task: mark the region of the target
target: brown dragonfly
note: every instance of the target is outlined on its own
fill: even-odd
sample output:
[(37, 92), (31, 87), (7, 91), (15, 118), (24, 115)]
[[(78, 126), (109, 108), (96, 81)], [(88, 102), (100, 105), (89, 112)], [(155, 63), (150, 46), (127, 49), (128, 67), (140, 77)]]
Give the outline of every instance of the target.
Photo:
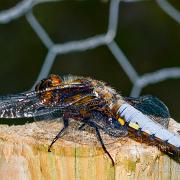
[(92, 127), (95, 131), (98, 139), (101, 144), (104, 151), (109, 157), (114, 165), (114, 161), (105, 146), (99, 130), (103, 131), (109, 135), (115, 137), (120, 137), (125, 136), (128, 134), (135, 134), (135, 137), (141, 136), (148, 137), (151, 141), (158, 142), (155, 144), (166, 144), (172, 151), (172, 149), (176, 151), (179, 147), (178, 145), (171, 143), (167, 140), (159, 137), (158, 134), (145, 131), (137, 122), (128, 121), (119, 114), (119, 108), (125, 103), (130, 105), (157, 124), (165, 129), (168, 127), (169, 117), (170, 117), (168, 109), (164, 103), (157, 98), (150, 95), (144, 96), (138, 98), (128, 97), (123, 97), (112, 88), (105, 83), (104, 82), (88, 78), (72, 76), (66, 76), (62, 79), (57, 75), (51, 75), (47, 78), (42, 80), (36, 85), (35, 90), (14, 95), (0, 96), (0, 118), (17, 118), (32, 117), (38, 120), (47, 120), (56, 119), (61, 117), (63, 120), (64, 126), (53, 140), (49, 147), (48, 152), (54, 143), (63, 136), (69, 125), (69, 119), (71, 118), (82, 123), (78, 130), (86, 129), (86, 125)]

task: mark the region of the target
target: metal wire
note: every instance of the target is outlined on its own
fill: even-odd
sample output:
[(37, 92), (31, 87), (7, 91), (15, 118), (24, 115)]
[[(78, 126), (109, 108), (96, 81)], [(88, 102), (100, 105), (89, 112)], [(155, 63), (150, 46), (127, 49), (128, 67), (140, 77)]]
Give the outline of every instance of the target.
[[(180, 78), (180, 67), (175, 67), (163, 69), (153, 72), (149, 73), (139, 76), (134, 67), (130, 63), (127, 57), (120, 48), (115, 41), (115, 38), (117, 33), (117, 29), (119, 14), (119, 6), (121, 1), (129, 3), (132, 2), (138, 2), (143, 0), (111, 0), (109, 10), (109, 21), (107, 31), (107, 33), (94, 36), (95, 37), (90, 37), (86, 39), (76, 41), (72, 41), (60, 44), (55, 44), (51, 39), (46, 31), (41, 25), (33, 14), (32, 10), (34, 6), (41, 3), (57, 1), (62, 1), (60, 0), (23, 0), (18, 3), (13, 7), (7, 10), (0, 11), (0, 23), (7, 23), (20, 17), (25, 16), (29, 24), (33, 29), (42, 42), (48, 50), (48, 52), (41, 69), (37, 78), (35, 84), (40, 80), (48, 75), (57, 55), (60, 54), (64, 54), (75, 51), (86, 51), (84, 50), (95, 48), (102, 45), (106, 45), (114, 56), (125, 72), (129, 78), (133, 85), (132, 91), (131, 92), (131, 96), (139, 96), (139, 95), (144, 87), (170, 78)], [(163, 11), (178, 23), (180, 23), (180, 12), (177, 10), (169, 3), (165, 0), (156, 0), (157, 4)]]

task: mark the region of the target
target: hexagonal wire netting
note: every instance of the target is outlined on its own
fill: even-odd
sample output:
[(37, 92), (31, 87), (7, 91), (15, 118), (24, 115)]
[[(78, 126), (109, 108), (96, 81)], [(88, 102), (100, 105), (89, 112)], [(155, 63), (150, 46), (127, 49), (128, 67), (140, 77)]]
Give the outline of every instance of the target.
[[(125, 72), (132, 83), (133, 87), (131, 91), (131, 96), (138, 96), (141, 92), (144, 87), (170, 78), (180, 78), (180, 67), (163, 68), (154, 72), (144, 74), (140, 76), (133, 66), (130, 63), (127, 57), (116, 43), (115, 39), (117, 32), (119, 5), (121, 1), (129, 3), (136, 1), (141, 1), (139, 0), (111, 0), (109, 7), (109, 19), (108, 28), (106, 33), (87, 38), (82, 40), (76, 41), (72, 41), (61, 44), (55, 44), (51, 39), (46, 31), (41, 25), (33, 14), (32, 11), (33, 7), (37, 5), (37, 4), (55, 1), (62, 1), (60, 0), (23, 0), (18, 3), (13, 7), (7, 10), (0, 11), (0, 23), (7, 23), (22, 16), (25, 16), (29, 24), (46, 47), (48, 50), (48, 52), (41, 69), (38, 76), (35, 84), (40, 80), (48, 75), (55, 60), (56, 56), (60, 54), (64, 54), (77, 51), (86, 51), (84, 50), (95, 48), (102, 45), (106, 45), (114, 56)], [(178, 23), (180, 23), (180, 12), (173, 7), (170, 3), (165, 0), (156, 0), (158, 6), (165, 12), (173, 19)]]

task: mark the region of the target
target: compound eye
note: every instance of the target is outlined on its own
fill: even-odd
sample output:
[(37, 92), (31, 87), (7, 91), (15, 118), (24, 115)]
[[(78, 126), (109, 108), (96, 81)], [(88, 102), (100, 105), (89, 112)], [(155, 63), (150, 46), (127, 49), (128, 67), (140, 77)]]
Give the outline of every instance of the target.
[(49, 76), (49, 77), (51, 81), (51, 86), (53, 86), (54, 87), (55, 86), (59, 86), (62, 82), (62, 78), (61, 80), (60, 76), (52, 74)]
[(35, 91), (39, 91), (44, 90), (47, 88), (59, 86), (62, 82), (61, 78), (57, 75), (52, 75), (54, 74), (51, 75), (47, 78), (40, 81), (41, 82), (37, 84), (35, 88)]

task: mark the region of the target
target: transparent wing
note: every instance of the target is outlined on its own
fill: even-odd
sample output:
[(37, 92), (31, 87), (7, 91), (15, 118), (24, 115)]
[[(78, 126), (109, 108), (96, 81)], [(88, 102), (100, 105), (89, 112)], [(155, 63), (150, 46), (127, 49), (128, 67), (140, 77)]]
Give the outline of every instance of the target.
[[(92, 89), (89, 85), (79, 84), (73, 84), (73, 83), (69, 85), (62, 85), (54, 87), (47, 88), (41, 91), (34, 91), (16, 94), (17, 95), (11, 95), (1, 96), (0, 99), (0, 117), (3, 118), (13, 118), (34, 117), (38, 117), (42, 119), (47, 119), (49, 115), (54, 116), (58, 113), (56, 113), (59, 109), (63, 109), (67, 107), (72, 105), (75, 102), (79, 100), (79, 98), (78, 94), (82, 96), (84, 96), (88, 93), (92, 93)], [(50, 96), (51, 99), (49, 103), (48, 101), (48, 104), (42, 102), (43, 98), (42, 94), (44, 94), (49, 93), (51, 97)], [(56, 101), (57, 96), (58, 97), (60, 102), (54, 104), (54, 100), (56, 103)], [(60, 112), (59, 115), (60, 117)]]
[(153, 120), (159, 123), (165, 127), (168, 127), (169, 120), (170, 116), (169, 111), (166, 105), (160, 100), (156, 97), (150, 95), (146, 95), (138, 98), (128, 97), (126, 97), (124, 98), (126, 102), (127, 102), (133, 106), (144, 114), (148, 116)]
[[(56, 88), (51, 90), (53, 95), (53, 93), (57, 95), (57, 94), (62, 98), (59, 103), (53, 104), (53, 102), (47, 105), (43, 103), (42, 102), (41, 92), (31, 91), (33, 92), (22, 93), (15, 95), (0, 96), (0, 117), (3, 118), (19, 118), (30, 117), (34, 117), (35, 120), (48, 120), (60, 118), (64, 112), (68, 111), (68, 108), (74, 105), (75, 103), (75, 106), (81, 106), (83, 103), (82, 99), (83, 100), (93, 97), (94, 97), (94, 94), (92, 94), (80, 93), (81, 89), (82, 88), (78, 87), (79, 88), (77, 92), (78, 94), (75, 93), (73, 88), (71, 89), (72, 91), (71, 92), (69, 87), (66, 89), (60, 89)], [(63, 92), (69, 90), (67, 94)]]
[(62, 112), (61, 108), (52, 108), (46, 107), (42, 107), (40, 108), (35, 112), (33, 118), (34, 116), (34, 120), (38, 121), (45, 120), (54, 120), (62, 117), (63, 115), (63, 110)]
[(38, 95), (38, 93), (34, 92), (28, 92), (26, 93), (22, 93), (14, 95), (1, 96), (0, 99), (0, 117), (3, 118), (18, 118), (29, 117), (33, 117), (36, 112), (37, 114), (38, 109), (42, 107), (43, 106), (40, 101)]
[[(37, 92), (28, 92), (26, 93), (22, 93), (14, 95), (1, 96), (0, 99), (0, 117), (3, 118), (16, 118), (33, 117), (38, 120), (51, 119), (56, 119), (57, 115), (60, 116), (61, 116), (60, 111), (61, 107), (62, 109), (69, 105), (68, 103), (65, 104), (63, 103), (56, 106), (48, 106), (42, 103), (40, 99), (40, 94)], [(56, 113), (59, 112), (58, 114)]]

